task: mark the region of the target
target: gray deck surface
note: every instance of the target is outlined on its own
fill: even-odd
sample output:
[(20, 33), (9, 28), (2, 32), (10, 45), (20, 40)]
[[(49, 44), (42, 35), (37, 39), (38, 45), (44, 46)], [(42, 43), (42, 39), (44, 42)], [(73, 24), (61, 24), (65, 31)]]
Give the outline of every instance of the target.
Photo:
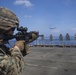
[(76, 75), (76, 48), (65, 48), (51, 47), (31, 47), (30, 50), (30, 54), (28, 55), (24, 58), (26, 62), (25, 69), (23, 75)]

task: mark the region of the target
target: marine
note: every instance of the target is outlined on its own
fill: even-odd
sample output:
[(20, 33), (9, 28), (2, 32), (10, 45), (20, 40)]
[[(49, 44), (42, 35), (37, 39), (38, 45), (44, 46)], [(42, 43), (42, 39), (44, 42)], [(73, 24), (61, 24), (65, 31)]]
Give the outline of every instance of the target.
[[(23, 57), (27, 55), (28, 53), (29, 55), (29, 47), (27, 43), (26, 44), (25, 40), (20, 39), (15, 42), (13, 47), (12, 48), (8, 48), (5, 44), (9, 42), (8, 41), (4, 42), (3, 43), (4, 39), (0, 39), (0, 75), (22, 75), (23, 72), (25, 67), (25, 62)], [(10, 10), (9, 9), (4, 7), (0, 7), (0, 36), (6, 35), (4, 36), (9, 36), (13, 35), (15, 29), (19, 27), (19, 20), (15, 13), (14, 13)], [(37, 36), (34, 34), (32, 34), (32, 38), (31, 41), (35, 40), (34, 39), (34, 36), (36, 40)]]

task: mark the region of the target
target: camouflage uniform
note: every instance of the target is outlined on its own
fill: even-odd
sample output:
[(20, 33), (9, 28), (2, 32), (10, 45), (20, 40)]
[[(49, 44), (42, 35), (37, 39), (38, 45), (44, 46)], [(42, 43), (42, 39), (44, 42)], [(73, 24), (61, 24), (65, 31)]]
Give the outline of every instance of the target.
[[(21, 75), (24, 69), (25, 64), (22, 53), (21, 53), (20, 49), (12, 48), (11, 49), (7, 48), (4, 44), (1, 45), (2, 42), (0, 41), (0, 71), (0, 75)], [(14, 13), (8, 9), (3, 7), (0, 7), (0, 31), (4, 31), (5, 32), (12, 28), (17, 28), (19, 24), (19, 20), (18, 19)], [(1, 40), (3, 39), (0, 39)]]
[(3, 45), (0, 49), (0, 75), (21, 75), (23, 71), (24, 67), (25, 66), (23, 57), (20, 51), (20, 50), (12, 48), (11, 47), (10, 52), (6, 52), (8, 51), (8, 48), (7, 47)]
[[(3, 44), (2, 45), (2, 41), (4, 40), (0, 39), (0, 75), (21, 75), (23, 71), (25, 66), (25, 62), (24, 61), (23, 56), (27, 55), (29, 52), (29, 48), (28, 44), (27, 45), (23, 39), (23, 41), (21, 40), (17, 40), (14, 45), (18, 47), (18, 48), (13, 47), (13, 48), (10, 49)], [(19, 21), (17, 17), (13, 12), (6, 8), (2, 7), (0, 7), (0, 35), (1, 35), (5, 33), (9, 30), (13, 28), (17, 28), (19, 25)], [(38, 36), (37, 37), (34, 33), (38, 34), (35, 32), (31, 32), (32, 34), (32, 36), (28, 43), (32, 42), (32, 41), (36, 40)]]

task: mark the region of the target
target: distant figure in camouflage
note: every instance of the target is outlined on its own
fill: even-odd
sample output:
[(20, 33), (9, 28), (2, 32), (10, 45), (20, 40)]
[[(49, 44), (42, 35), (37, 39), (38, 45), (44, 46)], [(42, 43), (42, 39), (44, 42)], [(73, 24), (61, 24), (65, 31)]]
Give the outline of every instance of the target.
[[(14, 47), (10, 49), (11, 48), (6, 47), (5, 44), (2, 43), (3, 39), (0, 39), (0, 75), (22, 75), (23, 69), (24, 71), (25, 63), (23, 57), (24, 56), (29, 53), (28, 49), (28, 45), (26, 45), (28, 44), (24, 45), (25, 41), (21, 40), (17, 40), (14, 45)], [(19, 25), (19, 21), (17, 17), (13, 12), (6, 8), (2, 7), (0, 7), (0, 35), (13, 35), (15, 28), (17, 28)], [(25, 52), (27, 53), (24, 53)]]

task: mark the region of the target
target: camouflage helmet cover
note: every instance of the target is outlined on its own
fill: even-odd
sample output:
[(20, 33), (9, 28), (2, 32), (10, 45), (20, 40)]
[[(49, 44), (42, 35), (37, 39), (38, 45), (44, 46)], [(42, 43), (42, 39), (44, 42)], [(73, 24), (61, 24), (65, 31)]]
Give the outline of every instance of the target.
[(3, 30), (7, 31), (8, 30), (12, 28), (17, 28), (19, 25), (19, 21), (17, 16), (10, 10), (8, 8), (0, 7), (0, 29)]

